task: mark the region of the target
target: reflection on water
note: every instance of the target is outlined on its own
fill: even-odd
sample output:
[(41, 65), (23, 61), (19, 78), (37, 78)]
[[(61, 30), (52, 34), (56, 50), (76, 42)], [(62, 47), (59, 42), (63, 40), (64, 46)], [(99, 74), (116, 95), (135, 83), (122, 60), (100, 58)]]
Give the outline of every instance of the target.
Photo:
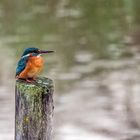
[(9, 140), (13, 139), (14, 135), (14, 84), (15, 66), (24, 48), (30, 46), (37, 46), (40, 48), (45, 49), (56, 50), (56, 54), (45, 56), (46, 62), (45, 72), (42, 75), (53, 78), (55, 82), (55, 103), (54, 126), (54, 140), (127, 140), (131, 139), (136, 140), (140, 139), (139, 129), (140, 125), (139, 114), (140, 108), (139, 110), (140, 101), (139, 94), (140, 90), (139, 85), (140, 82), (139, 77), (140, 68), (139, 67), (140, 60), (139, 53), (140, 36), (139, 19), (139, 8), (140, 2), (131, 0), (119, 0), (115, 1), (95, 0), (94, 1), (88, 0), (58, 0), (38, 1), (40, 0), (31, 1), (25, 0), (24, 2), (20, 0), (11, 1), (5, 0), (0, 1), (0, 58), (1, 62), (0, 77), (0, 113), (0, 140)]

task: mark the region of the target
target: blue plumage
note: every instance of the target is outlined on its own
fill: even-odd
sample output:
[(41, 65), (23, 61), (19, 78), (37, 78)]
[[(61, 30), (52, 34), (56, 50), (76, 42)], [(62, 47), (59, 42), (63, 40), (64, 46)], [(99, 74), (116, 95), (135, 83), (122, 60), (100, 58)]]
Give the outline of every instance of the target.
[(17, 65), (16, 72), (16, 76), (20, 74), (25, 68), (28, 60), (28, 57), (22, 57), (19, 61)]
[(39, 49), (37, 48), (31, 47), (33, 48), (26, 48), (23, 53), (22, 56), (17, 65), (16, 72), (16, 76), (20, 74), (25, 68), (29, 57), (28, 54), (32, 53), (34, 56), (36, 53), (36, 56)]
[(18, 77), (23, 70), (24, 70), (27, 65), (29, 58), (33, 56), (37, 56), (42, 54), (51, 53), (55, 51), (40, 50), (37, 48), (32, 47), (30, 48), (26, 48), (23, 53), (17, 65), (16, 72), (16, 76)]
[(23, 53), (22, 56), (24, 56), (30, 53), (40, 53), (38, 51), (40, 50), (37, 48), (31, 47), (33, 48), (26, 48)]

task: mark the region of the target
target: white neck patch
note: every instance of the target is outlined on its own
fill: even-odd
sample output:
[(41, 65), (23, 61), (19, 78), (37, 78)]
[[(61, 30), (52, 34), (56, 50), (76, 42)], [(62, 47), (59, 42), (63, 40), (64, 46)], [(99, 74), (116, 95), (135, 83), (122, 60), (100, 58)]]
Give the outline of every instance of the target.
[[(31, 55), (29, 54), (22, 56), (21, 58), (29, 57)], [(40, 57), (41, 55), (42, 54), (38, 54), (37, 57)]]
[(40, 57), (41, 55), (42, 54), (38, 54), (37, 57)]
[(24, 58), (30, 56), (30, 54), (28, 54), (23, 56), (20, 58)]

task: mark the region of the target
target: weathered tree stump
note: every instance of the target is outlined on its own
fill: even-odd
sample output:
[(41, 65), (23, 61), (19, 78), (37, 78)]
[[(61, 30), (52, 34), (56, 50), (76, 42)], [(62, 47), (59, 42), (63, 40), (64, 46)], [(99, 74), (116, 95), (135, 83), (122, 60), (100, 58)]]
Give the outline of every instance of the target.
[(35, 82), (31, 83), (27, 83), (26, 81), (18, 80), (16, 81), (15, 100), (16, 103), (15, 104), (16, 109), (15, 110), (15, 140), (52, 140), (52, 126), (53, 106), (53, 82), (51, 79), (45, 78), (37, 78)]

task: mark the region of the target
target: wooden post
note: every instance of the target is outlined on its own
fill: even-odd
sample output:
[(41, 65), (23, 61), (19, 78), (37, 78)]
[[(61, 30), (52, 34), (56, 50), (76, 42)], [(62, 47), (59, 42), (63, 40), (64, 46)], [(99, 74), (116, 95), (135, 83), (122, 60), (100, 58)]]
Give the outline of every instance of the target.
[(15, 98), (15, 140), (52, 140), (52, 125), (53, 105), (53, 90), (54, 90), (53, 86), (53, 82), (51, 79), (45, 78), (37, 78), (35, 82), (31, 83), (27, 83), (26, 81), (18, 80), (16, 81)]

